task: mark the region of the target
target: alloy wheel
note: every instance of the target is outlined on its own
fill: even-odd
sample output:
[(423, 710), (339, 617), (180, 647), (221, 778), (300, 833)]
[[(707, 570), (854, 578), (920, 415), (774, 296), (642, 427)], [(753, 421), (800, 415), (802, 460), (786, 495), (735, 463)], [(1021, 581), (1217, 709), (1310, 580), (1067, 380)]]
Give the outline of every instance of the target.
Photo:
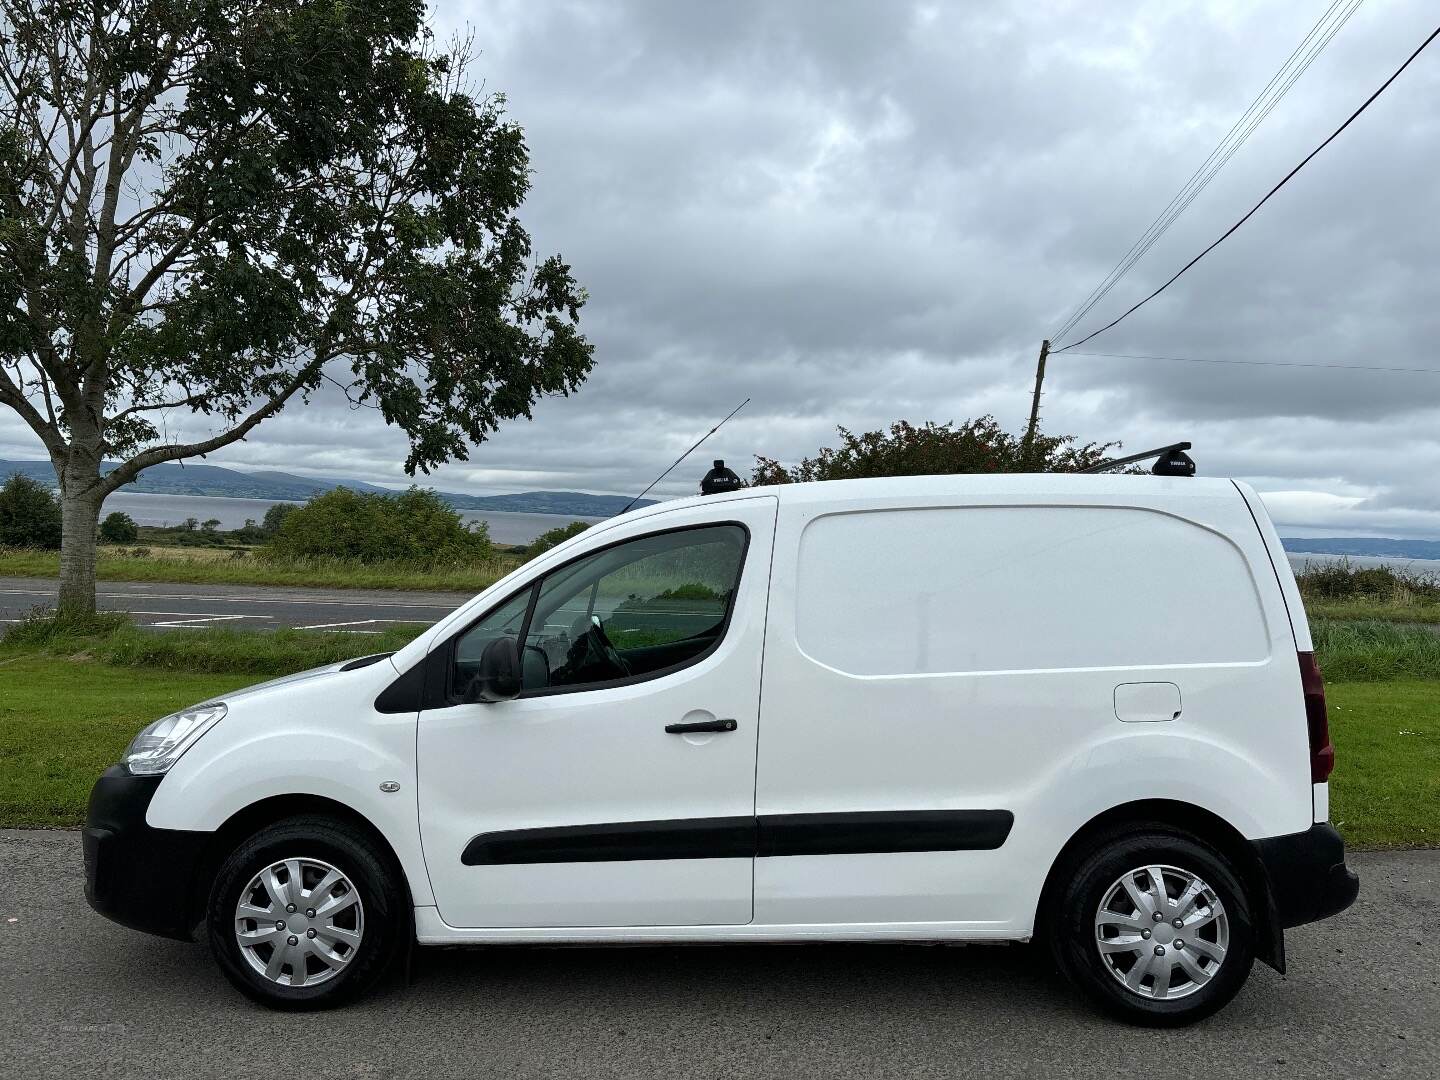
[(364, 938), (364, 908), (355, 885), (338, 868), (317, 859), (290, 858), (275, 862), (258, 872), (241, 893), (235, 909), (234, 934), (241, 953), (253, 969), (274, 984), (299, 988), (321, 984), (335, 977), (352, 961)]
[(1154, 1000), (1174, 1000), (1195, 993), (1213, 979), (1224, 962), (1231, 937), (1226, 911), (1214, 889), (1196, 874), (1170, 865), (1150, 865), (1127, 871), (1105, 892), (1094, 919), (1096, 947), (1107, 969), (1129, 992)]

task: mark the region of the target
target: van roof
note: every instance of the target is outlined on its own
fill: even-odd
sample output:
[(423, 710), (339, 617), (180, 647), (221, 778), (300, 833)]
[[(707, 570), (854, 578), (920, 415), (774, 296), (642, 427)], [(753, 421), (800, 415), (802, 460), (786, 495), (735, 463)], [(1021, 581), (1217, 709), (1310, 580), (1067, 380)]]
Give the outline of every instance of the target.
[(912, 476), (825, 481), (743, 488), (724, 495), (694, 496), (657, 503), (626, 515), (635, 517), (690, 506), (711, 505), (728, 500), (774, 494), (786, 503), (821, 505), (832, 503), (854, 504), (869, 499), (887, 503), (906, 498), (919, 499), (1022, 496), (1083, 497), (1110, 496), (1122, 502), (1133, 501), (1145, 503), (1192, 498), (1236, 498), (1238, 493), (1233, 481), (1222, 477), (1162, 477), (1146, 474), (996, 473)]

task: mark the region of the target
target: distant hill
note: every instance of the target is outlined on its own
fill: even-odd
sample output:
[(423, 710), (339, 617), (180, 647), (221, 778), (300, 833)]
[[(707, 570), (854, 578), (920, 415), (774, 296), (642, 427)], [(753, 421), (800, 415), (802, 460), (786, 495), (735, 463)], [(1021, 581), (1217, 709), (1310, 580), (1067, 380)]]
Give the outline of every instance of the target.
[[(394, 490), (354, 480), (303, 477), (279, 471), (244, 472), (208, 464), (181, 464), (171, 462), (146, 468), (138, 479), (120, 490), (144, 494), (246, 498), (302, 502), (314, 495), (341, 486), (364, 492), (389, 492)], [(444, 491), (437, 493), (458, 510), (537, 513), (574, 517), (608, 517), (620, 512), (630, 501), (628, 497), (564, 491), (536, 491), (485, 497)], [(20, 473), (47, 484), (55, 484), (55, 474), (49, 461), (0, 461), (0, 482), (13, 473)], [(116, 467), (116, 463), (106, 462), (101, 469), (105, 473)], [(650, 505), (655, 500), (640, 500), (636, 506)]]
[(1281, 542), (1286, 551), (1301, 554), (1321, 554), (1433, 560), (1440, 560), (1440, 541), (1364, 537), (1360, 538), (1282, 538)]

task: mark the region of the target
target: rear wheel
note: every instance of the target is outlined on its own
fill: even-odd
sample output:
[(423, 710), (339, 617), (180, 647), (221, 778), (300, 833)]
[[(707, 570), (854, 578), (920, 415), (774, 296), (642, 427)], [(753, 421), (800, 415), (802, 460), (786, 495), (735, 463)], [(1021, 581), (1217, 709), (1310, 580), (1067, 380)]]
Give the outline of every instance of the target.
[(1254, 957), (1254, 930), (1250, 904), (1241, 883), (1221, 853), (1197, 837), (1158, 826), (1109, 834), (1072, 863), (1052, 908), (1051, 947), (1060, 970), (1102, 1008), (1126, 1021), (1151, 1026), (1173, 1026), (1190, 1023), (1212, 1014), (1231, 1000), (1247, 979)]
[(217, 875), (208, 904), (207, 923), (210, 945), (225, 975), (239, 990), (260, 1003), (280, 1009), (321, 1009), (355, 999), (371, 987), (392, 963), (410, 929), (404, 889), (385, 852), (363, 831), (337, 819), (296, 818), (268, 827), (246, 840), (226, 859)]

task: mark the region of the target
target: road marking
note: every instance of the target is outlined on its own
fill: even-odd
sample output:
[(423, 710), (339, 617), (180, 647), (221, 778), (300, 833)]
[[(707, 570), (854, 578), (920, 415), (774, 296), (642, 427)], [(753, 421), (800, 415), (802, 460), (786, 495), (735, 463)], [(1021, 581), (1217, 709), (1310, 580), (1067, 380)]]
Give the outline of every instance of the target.
[(144, 625), (151, 627), (160, 627), (169, 628), (206, 625), (213, 623), (237, 620), (255, 616), (231, 615), (219, 615), (217, 616), (204, 616), (192, 618), (156, 622)]
[[(314, 624), (293, 627), (299, 630), (310, 630), (329, 629), (354, 626), (369, 625), (379, 623), (408, 623), (413, 621), (407, 620), (373, 619), (369, 619), (323, 624)], [(378, 633), (379, 631), (371, 631)]]
[(128, 614), (137, 615), (168, 616), (182, 616), (198, 618), (251, 619), (271, 619), (271, 615), (263, 614), (245, 614), (211, 613), (180, 611), (151, 611), (135, 609), (125, 609)]

